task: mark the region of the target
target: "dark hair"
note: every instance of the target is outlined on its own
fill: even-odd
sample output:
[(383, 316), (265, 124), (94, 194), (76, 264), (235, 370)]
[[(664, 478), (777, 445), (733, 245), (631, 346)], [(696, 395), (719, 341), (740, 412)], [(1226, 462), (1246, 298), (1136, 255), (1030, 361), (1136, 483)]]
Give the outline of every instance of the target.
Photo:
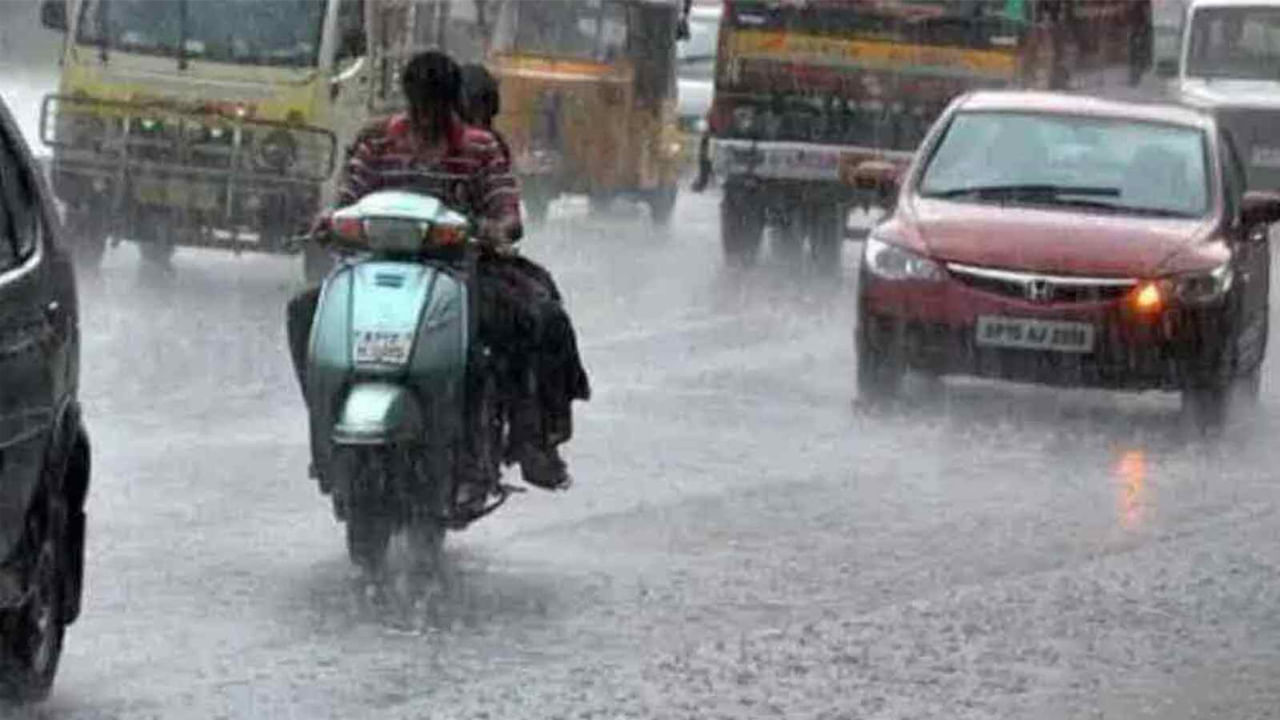
[(462, 116), (471, 124), (489, 128), (502, 106), (498, 96), (498, 82), (484, 65), (477, 63), (470, 63), (462, 66)]
[[(461, 76), (457, 63), (444, 53), (432, 50), (418, 53), (405, 65), (402, 76), (402, 88), (410, 108), (416, 114), (426, 110), (441, 108), (448, 110), (458, 110), (461, 102)], [(448, 113), (437, 113), (437, 117), (447, 117)]]

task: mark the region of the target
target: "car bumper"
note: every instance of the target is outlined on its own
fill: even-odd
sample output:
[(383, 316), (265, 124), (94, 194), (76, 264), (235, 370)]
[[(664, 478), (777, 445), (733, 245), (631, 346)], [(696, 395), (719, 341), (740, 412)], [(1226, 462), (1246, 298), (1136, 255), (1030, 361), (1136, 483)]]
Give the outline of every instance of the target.
[[(1178, 390), (1216, 375), (1230, 332), (1227, 305), (1195, 309), (1173, 307), (1148, 316), (1129, 309), (1128, 296), (1106, 302), (1039, 304), (976, 290), (954, 281), (931, 283), (884, 281), (863, 272), (859, 301), (858, 350), (894, 358), (909, 368), (942, 375), (961, 375), (1045, 385), (1130, 390)], [(1093, 329), (1093, 348), (1087, 352), (1070, 352), (989, 346), (977, 342), (979, 318), (984, 316), (1089, 324)]]

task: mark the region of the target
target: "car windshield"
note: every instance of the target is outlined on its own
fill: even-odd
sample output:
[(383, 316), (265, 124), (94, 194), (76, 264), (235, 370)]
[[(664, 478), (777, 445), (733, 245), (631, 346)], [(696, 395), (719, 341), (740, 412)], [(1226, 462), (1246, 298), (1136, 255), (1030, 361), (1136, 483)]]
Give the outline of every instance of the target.
[(495, 33), (494, 46), (498, 51), (609, 62), (622, 57), (626, 52), (628, 35), (627, 8), (623, 4), (606, 0), (540, 0), (536, 2), (514, 2), (507, 4), (505, 14)]
[(77, 35), (78, 43), (125, 51), (184, 57), (191, 59), (243, 64), (305, 67), (317, 64), (326, 4), (323, 0), (90, 0), (82, 6)]
[(677, 45), (678, 63), (678, 73), (680, 77), (693, 80), (709, 80), (713, 77), (718, 38), (719, 22), (714, 19), (693, 17), (689, 23), (690, 37)]
[(999, 112), (960, 112), (953, 118), (924, 171), (919, 187), (920, 195), (991, 201), (1081, 207), (1125, 213), (1191, 217), (1201, 216), (1208, 210), (1209, 187), (1204, 136), (1198, 129), (1147, 122), (1050, 114)]
[(1187, 75), (1194, 77), (1224, 77), (1250, 79), (1280, 80), (1280, 7), (1269, 6), (1265, 7), (1236, 7), (1208, 8), (1197, 10), (1194, 15), (1187, 61)]

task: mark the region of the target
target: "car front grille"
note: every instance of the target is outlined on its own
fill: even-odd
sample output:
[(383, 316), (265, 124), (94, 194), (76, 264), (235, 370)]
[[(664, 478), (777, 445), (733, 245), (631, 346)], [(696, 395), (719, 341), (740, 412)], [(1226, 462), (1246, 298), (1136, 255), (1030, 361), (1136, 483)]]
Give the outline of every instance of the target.
[(1109, 302), (1123, 297), (1137, 285), (1137, 280), (1130, 278), (1106, 278), (1048, 275), (949, 263), (946, 268), (956, 280), (970, 287), (987, 293), (1039, 303), (1092, 303)]

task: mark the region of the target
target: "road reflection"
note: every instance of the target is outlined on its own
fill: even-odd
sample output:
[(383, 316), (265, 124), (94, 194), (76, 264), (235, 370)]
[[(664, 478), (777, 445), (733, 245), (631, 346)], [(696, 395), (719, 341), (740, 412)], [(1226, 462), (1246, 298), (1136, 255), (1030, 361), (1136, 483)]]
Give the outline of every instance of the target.
[(1124, 450), (1116, 464), (1114, 474), (1117, 480), (1118, 494), (1118, 515), (1121, 528), (1131, 531), (1139, 529), (1144, 519), (1146, 500), (1148, 470), (1146, 452), (1141, 449)]

